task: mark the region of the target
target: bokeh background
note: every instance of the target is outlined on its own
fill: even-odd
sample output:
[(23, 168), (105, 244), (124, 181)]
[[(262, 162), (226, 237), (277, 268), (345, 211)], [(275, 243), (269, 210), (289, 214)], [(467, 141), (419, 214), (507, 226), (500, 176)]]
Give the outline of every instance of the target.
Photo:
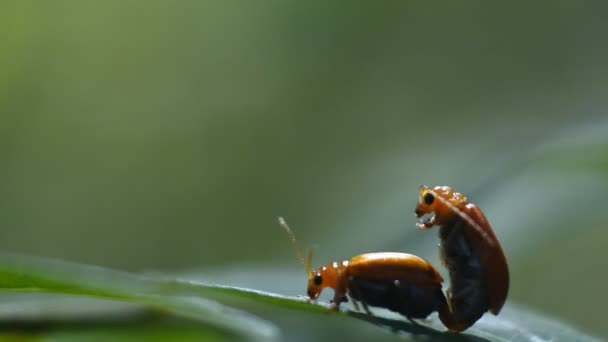
[[(605, 3), (574, 2), (482, 4), (444, 3), (433, 5), (403, 2), (187, 1), (6, 1), (0, 7), (0, 248), (5, 251), (53, 257), (135, 271), (201, 272), (221, 270), (239, 285), (240, 269), (265, 269), (264, 284), (283, 283), (293, 293), (303, 293), (304, 275), (285, 236), (276, 223), (276, 216), (285, 215), (303, 246), (315, 245), (315, 265), (370, 251), (410, 251), (437, 263), (436, 232), (418, 232), (413, 213), (419, 184), (452, 185), (484, 209), (506, 251), (512, 274), (511, 301), (560, 318), (591, 334), (608, 335), (604, 319), (608, 278), (604, 257), (608, 239), (606, 224), (608, 177), (608, 53)], [(267, 269), (287, 269), (285, 274)]]

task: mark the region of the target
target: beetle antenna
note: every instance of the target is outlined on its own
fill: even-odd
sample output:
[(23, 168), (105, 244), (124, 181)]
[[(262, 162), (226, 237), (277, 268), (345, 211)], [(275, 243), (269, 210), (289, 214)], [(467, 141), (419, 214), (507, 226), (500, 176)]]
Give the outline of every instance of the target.
[(278, 217), (278, 221), (282, 228), (286, 231), (291, 242), (295, 249), (298, 258), (305, 268), (308, 276), (312, 273), (311, 268), (312, 254), (312, 250), (310, 249), (307, 250), (307, 255), (306, 260), (304, 257), (300, 249), (296, 239), (295, 235), (291, 229), (288, 225), (283, 217)]
[(489, 237), (488, 233), (476, 222), (468, 215), (455, 206), (447, 200), (442, 197), (437, 195), (433, 190), (429, 189), (428, 191), (433, 194), (435, 198), (440, 200), (444, 204), (456, 213), (477, 231), (490, 245), (494, 244), (493, 240)]
[(307, 248), (307, 252), (306, 265), (308, 265), (307, 270), (307, 271), (309, 274), (313, 272), (311, 272), (312, 258), (312, 250), (311, 248)]

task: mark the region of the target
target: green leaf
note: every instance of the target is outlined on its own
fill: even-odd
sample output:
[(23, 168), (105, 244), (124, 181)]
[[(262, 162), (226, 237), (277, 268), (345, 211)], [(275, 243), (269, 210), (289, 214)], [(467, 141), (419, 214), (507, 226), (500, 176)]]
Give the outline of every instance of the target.
[(199, 296), (191, 297), (181, 295), (161, 296), (156, 294), (158, 285), (154, 280), (141, 276), (94, 266), (80, 265), (61, 261), (5, 254), (0, 257), (0, 288), (13, 291), (42, 292), (81, 295), (117, 300), (146, 305), (205, 323), (237, 335), (251, 339), (276, 339), (277, 331), (275, 326), (251, 314), (225, 306), (219, 303)]
[[(487, 314), (474, 325), (462, 334), (454, 334), (447, 332), (434, 314), (429, 322), (414, 324), (408, 321), (402, 316), (383, 310), (374, 310), (379, 312), (376, 316), (371, 316), (351, 310), (347, 310), (337, 313), (329, 312), (325, 303), (313, 304), (299, 297), (284, 296), (268, 292), (230, 286), (214, 285), (188, 280), (166, 280), (165, 289), (168, 293), (188, 291), (217, 299), (244, 308), (251, 308), (251, 301), (261, 304), (280, 307), (315, 314), (324, 313), (330, 316), (347, 316), (368, 322), (383, 328), (387, 332), (396, 332), (403, 336), (408, 336), (411, 340), (415, 340), (421, 335), (437, 340), (456, 341), (460, 340), (479, 341), (534, 341), (557, 340), (580, 341), (596, 341), (594, 337), (585, 335), (564, 323), (538, 314), (518, 305), (508, 304), (498, 316)], [(359, 331), (355, 330), (344, 334), (350, 339), (360, 339)]]
[[(220, 340), (237, 336), (251, 340), (279, 340), (278, 325), (285, 340), (345, 339), (350, 341), (367, 340), (393, 340), (397, 334), (404, 342), (425, 339), (449, 341), (542, 341), (546, 340), (595, 341), (593, 337), (584, 334), (563, 323), (508, 303), (498, 317), (487, 314), (471, 328), (461, 334), (448, 333), (434, 314), (424, 321), (413, 323), (396, 314), (375, 308), (373, 316), (353, 311), (345, 307), (338, 312), (328, 310), (325, 303), (311, 303), (301, 297), (288, 296), (261, 290), (200, 282), (194, 276), (140, 275), (97, 267), (37, 258), (4, 255), (0, 256), (0, 287), (7, 291), (4, 296), (0, 295), (0, 324), (22, 324), (27, 334), (16, 335), (10, 331), (2, 337), (33, 339), (40, 337), (53, 341), (90, 340), (173, 340), (177, 338), (188, 340), (199, 339)], [(273, 277), (279, 283), (281, 279), (294, 278), (278, 269), (267, 273), (244, 269), (234, 269), (226, 274), (246, 274), (250, 278), (258, 277), (266, 279)], [(40, 335), (30, 333), (30, 328), (46, 324), (56, 328), (51, 332)], [(43, 293), (63, 294), (46, 303), (38, 297)], [(30, 301), (30, 307), (21, 295), (27, 294)], [(183, 318), (178, 321), (169, 320), (173, 315)], [(204, 323), (200, 327), (192, 322)]]
[(194, 321), (176, 318), (157, 310), (153, 310), (143, 305), (119, 301), (79, 296), (36, 293), (17, 293), (8, 292), (0, 294), (0, 341), (10, 340), (25, 341), (131, 341), (135, 340), (158, 341), (176, 340), (183, 341), (223, 341), (232, 339), (225, 332), (202, 325)]

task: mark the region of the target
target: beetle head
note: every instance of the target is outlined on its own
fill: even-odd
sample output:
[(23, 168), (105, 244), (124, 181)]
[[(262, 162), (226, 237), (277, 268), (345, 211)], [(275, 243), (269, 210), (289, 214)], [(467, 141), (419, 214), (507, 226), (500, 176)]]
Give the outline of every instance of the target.
[(343, 287), (345, 286), (344, 279), (345, 270), (348, 266), (348, 261), (339, 262), (334, 262), (318, 268), (309, 274), (308, 285), (308, 297), (313, 300), (317, 299), (323, 290), (327, 287), (331, 288), (339, 294), (345, 294), (346, 291)]
[(441, 225), (447, 224), (454, 214), (467, 204), (467, 198), (463, 195), (446, 186), (437, 186), (432, 189), (423, 185), (419, 189), (419, 199), (415, 211), (416, 216), (421, 219), (417, 226), (421, 229), (427, 229), (436, 224)]
[(319, 296), (324, 288), (324, 279), (321, 268), (309, 274), (307, 293), (308, 297), (312, 300), (316, 300)]

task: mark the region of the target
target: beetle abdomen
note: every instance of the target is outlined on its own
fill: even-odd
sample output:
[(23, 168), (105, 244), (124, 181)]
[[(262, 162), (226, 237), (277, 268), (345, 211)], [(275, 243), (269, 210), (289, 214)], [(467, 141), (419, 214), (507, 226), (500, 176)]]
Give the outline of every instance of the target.
[(467, 328), (478, 320), (488, 309), (488, 295), (485, 283), (483, 266), (478, 253), (472, 246), (463, 231), (465, 223), (461, 218), (455, 217), (451, 224), (440, 227), (440, 233), (441, 245), (440, 249), (442, 258), (449, 272), (451, 296), (450, 300), (452, 313), (451, 320), (455, 322), (459, 327)]
[(429, 314), (446, 306), (447, 304), (445, 297), (440, 287), (422, 287), (397, 281), (379, 281), (376, 279), (368, 279), (360, 277), (349, 277), (349, 293), (352, 298), (372, 306), (385, 308), (391, 311), (399, 313), (410, 318), (426, 318)]

